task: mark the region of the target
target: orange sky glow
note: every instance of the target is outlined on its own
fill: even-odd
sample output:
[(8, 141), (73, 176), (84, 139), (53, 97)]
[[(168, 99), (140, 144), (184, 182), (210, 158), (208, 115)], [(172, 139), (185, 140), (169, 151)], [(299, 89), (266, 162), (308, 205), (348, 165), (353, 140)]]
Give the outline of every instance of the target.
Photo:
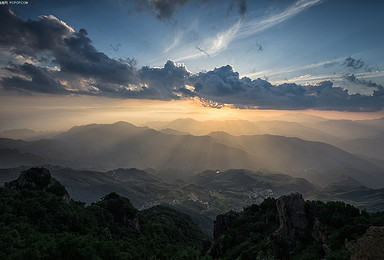
[(64, 130), (76, 125), (80, 125), (94, 123), (113, 123), (117, 121), (126, 121), (137, 125), (141, 125), (148, 121), (164, 121), (173, 120), (179, 118), (190, 118), (201, 121), (208, 120), (232, 120), (239, 119), (252, 121), (263, 120), (273, 120), (275, 117), (286, 114), (296, 114), (301, 113), (333, 119), (348, 119), (352, 120), (373, 119), (383, 117), (384, 111), (374, 112), (350, 112), (307, 110), (272, 110), (242, 109), (232, 108), (228, 106), (220, 109), (208, 107), (204, 107), (198, 99), (165, 101), (151, 100), (136, 100), (132, 99), (126, 100), (96, 97), (72, 96), (55, 97), (49, 96), (28, 96), (24, 97), (20, 96), (9, 97), (0, 97), (0, 120), (2, 123), (0, 129), (29, 128), (37, 130)]

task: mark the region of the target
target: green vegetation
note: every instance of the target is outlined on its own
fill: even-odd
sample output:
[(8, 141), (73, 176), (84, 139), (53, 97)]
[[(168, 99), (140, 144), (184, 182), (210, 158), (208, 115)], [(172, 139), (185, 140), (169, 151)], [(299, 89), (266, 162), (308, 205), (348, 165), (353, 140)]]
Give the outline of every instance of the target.
[[(6, 188), (0, 188), (0, 259), (218, 259), (270, 259), (274, 258), (283, 259), (350, 259), (350, 253), (346, 247), (346, 241), (354, 240), (362, 236), (370, 226), (384, 226), (384, 212), (370, 213), (358, 209), (351, 205), (341, 202), (302, 201), (302, 211), (306, 218), (298, 223), (306, 223), (300, 236), (287, 236), (276, 232), (281, 226), (275, 198), (267, 198), (259, 205), (253, 204), (239, 213), (231, 212), (216, 218), (214, 238), (211, 244), (207, 236), (192, 220), (203, 223), (207, 220), (192, 213), (192, 218), (188, 215), (166, 206), (155, 206), (139, 212), (128, 199), (113, 192), (105, 196), (97, 202), (87, 206), (82, 202), (77, 202), (70, 199), (66, 190), (58, 181), (50, 177), (49, 171), (40, 167), (22, 172), (18, 180), (6, 184)], [(194, 196), (204, 197), (202, 193), (190, 193)], [(294, 210), (283, 215), (290, 217)], [(175, 207), (187, 212), (191, 212), (181, 207)]]
[(206, 238), (202, 231), (192, 222), (188, 216), (171, 209), (161, 206), (140, 212), (135, 209), (127, 198), (122, 197), (115, 193), (108, 194), (99, 202), (86, 207), (80, 202), (66, 202), (60, 197), (54, 194), (40, 190), (0, 188), (0, 259), (171, 259), (196, 259), (200, 257), (202, 241)]
[[(371, 214), (360, 210), (348, 204), (341, 202), (334, 202), (306, 201), (307, 216), (309, 221), (308, 231), (304, 237), (295, 242), (290, 254), (287, 253), (289, 245), (287, 241), (276, 235), (275, 232), (279, 226), (279, 218), (275, 203), (275, 199), (269, 198), (259, 205), (253, 205), (247, 208), (237, 216), (232, 225), (218, 238), (213, 243), (212, 253), (214, 258), (225, 259), (254, 259), (258, 257), (270, 259), (272, 255), (272, 251), (279, 251), (277, 255), (279, 259), (349, 259), (350, 255), (349, 251), (345, 248), (345, 241), (350, 241), (362, 236), (371, 225), (384, 226), (384, 212), (380, 212)], [(326, 239), (325, 243), (329, 247), (329, 251), (326, 255), (323, 249), (323, 242), (314, 239), (312, 229), (315, 221), (319, 221), (324, 228), (323, 232)]]

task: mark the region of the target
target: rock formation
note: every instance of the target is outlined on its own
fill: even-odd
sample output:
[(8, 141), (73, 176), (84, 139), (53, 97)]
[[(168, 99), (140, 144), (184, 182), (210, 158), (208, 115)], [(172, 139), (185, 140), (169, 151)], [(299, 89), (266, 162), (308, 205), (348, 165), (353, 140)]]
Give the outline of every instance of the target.
[(312, 238), (317, 242), (323, 245), (322, 246), (322, 247), (324, 255), (327, 255), (330, 251), (330, 249), (328, 245), (329, 239), (329, 233), (327, 227), (322, 224), (318, 219), (319, 218), (315, 218), (313, 225), (312, 232)]
[(57, 180), (52, 177), (48, 169), (42, 167), (40, 168), (31, 168), (28, 170), (21, 172), (21, 173), (17, 180), (12, 181), (3, 185), (7, 188), (18, 189), (24, 189), (24, 188), (36, 190), (43, 190), (54, 194), (63, 198), (68, 203), (71, 199), (69, 195), (64, 186), (60, 184)]
[(289, 241), (293, 241), (304, 237), (306, 233), (307, 229), (309, 223), (306, 215), (305, 206), (305, 202), (300, 193), (296, 193), (294, 194), (286, 195), (282, 196), (276, 200), (276, 204), (279, 215), (280, 226), (276, 233), (285, 239)]
[(384, 227), (372, 226), (367, 229), (366, 234), (362, 237), (350, 242), (346, 244), (347, 249), (351, 252), (351, 260), (366, 259), (384, 259), (384, 251), (383, 247), (384, 243)]
[(276, 201), (276, 205), (279, 217), (280, 224), (279, 228), (270, 239), (269, 252), (269, 258), (278, 259), (285, 258), (289, 256), (293, 253), (295, 248), (301, 246), (302, 240), (308, 237), (309, 223), (305, 209), (305, 202), (300, 193), (294, 193), (293, 194), (281, 196)]

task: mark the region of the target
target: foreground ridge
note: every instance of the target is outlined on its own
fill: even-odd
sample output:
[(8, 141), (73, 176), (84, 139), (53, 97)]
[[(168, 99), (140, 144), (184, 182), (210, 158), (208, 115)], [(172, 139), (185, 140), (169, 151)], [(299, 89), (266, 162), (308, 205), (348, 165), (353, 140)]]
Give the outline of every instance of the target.
[(360, 210), (348, 204), (341, 202), (304, 201), (301, 194), (297, 193), (282, 196), (277, 199), (269, 198), (259, 205), (255, 205), (245, 208), (243, 212), (231, 212), (217, 216), (214, 226), (214, 239), (209, 254), (215, 259), (252, 259), (256, 258), (267, 259), (351, 259), (380, 259), (384, 252), (382, 246), (384, 234), (384, 212), (379, 212), (371, 214)]

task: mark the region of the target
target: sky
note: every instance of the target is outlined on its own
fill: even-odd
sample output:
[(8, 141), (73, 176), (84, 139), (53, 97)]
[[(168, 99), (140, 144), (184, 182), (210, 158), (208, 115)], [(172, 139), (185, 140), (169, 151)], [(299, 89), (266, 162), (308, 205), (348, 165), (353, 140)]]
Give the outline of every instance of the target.
[(147, 120), (190, 117), (203, 119), (237, 117), (303, 112), (317, 114), (334, 112), (339, 118), (341, 113), (346, 118), (368, 118), (384, 116), (384, 1), (376, 0), (253, 0), (154, 0), (42, 1), (2, 1), (0, 7), (0, 129), (32, 126), (36, 128), (59, 128), (74, 124), (122, 120), (141, 123)]

